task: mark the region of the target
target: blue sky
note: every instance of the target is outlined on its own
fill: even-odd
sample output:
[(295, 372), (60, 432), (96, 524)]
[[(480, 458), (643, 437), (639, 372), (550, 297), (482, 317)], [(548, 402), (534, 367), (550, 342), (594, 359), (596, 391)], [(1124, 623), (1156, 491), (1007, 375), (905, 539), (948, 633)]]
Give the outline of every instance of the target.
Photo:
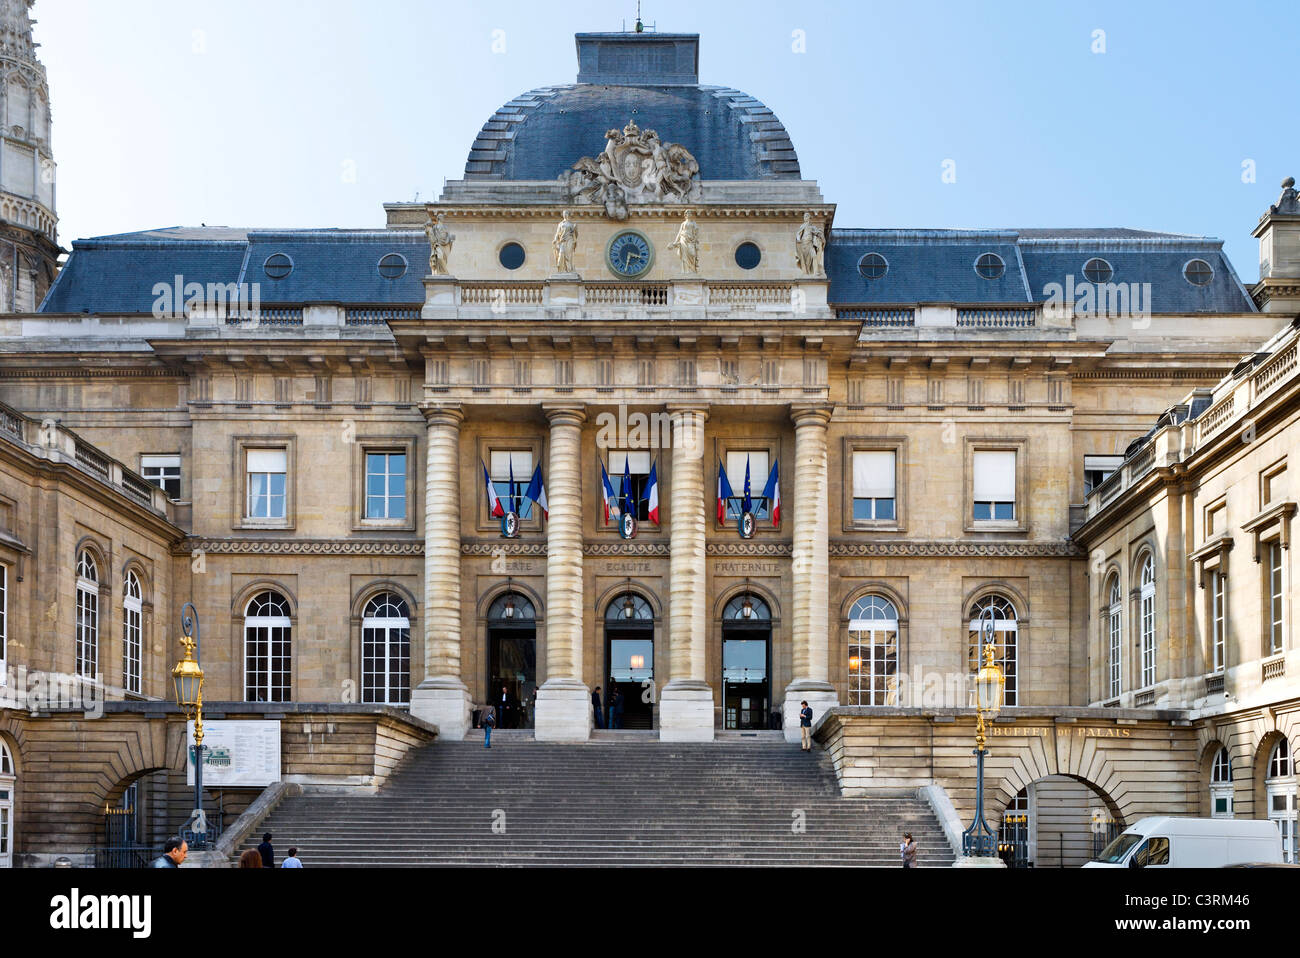
[[(1244, 282), (1258, 278), (1256, 242), (1249, 233), (1287, 175), (1300, 175), (1300, 126), (1295, 122), (1294, 3), (1115, 2), (887, 3), (645, 0), (643, 17), (661, 30), (701, 33), (701, 81), (742, 88), (772, 106), (792, 134), (805, 177), (818, 180), (840, 227), (939, 227), (1124, 226), (1218, 236)], [(635, 18), (636, 0), (576, 3), (449, 3), (408, 0), (37, 0), (35, 32), (51, 82), (61, 240), (176, 224), (284, 227), (383, 225), (382, 202), (436, 197), (444, 180), (459, 178), (474, 135), (494, 109), (524, 89), (575, 79), (574, 32), (618, 29)], [(955, 161), (956, 183), (943, 183), (944, 160)], [(1246, 162), (1253, 162), (1254, 182), (1242, 182)]]

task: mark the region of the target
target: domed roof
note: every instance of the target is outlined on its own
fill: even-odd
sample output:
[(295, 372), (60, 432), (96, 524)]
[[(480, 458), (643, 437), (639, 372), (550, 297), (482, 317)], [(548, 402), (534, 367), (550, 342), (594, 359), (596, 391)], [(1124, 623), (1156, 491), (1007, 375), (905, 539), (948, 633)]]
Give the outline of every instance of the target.
[(576, 38), (580, 68), (577, 83), (534, 89), (506, 103), (485, 123), (470, 152), (465, 169), (466, 180), (554, 180), (581, 158), (598, 155), (605, 147), (604, 132), (634, 122), (642, 129), (654, 129), (665, 143), (681, 143), (699, 162), (701, 180), (801, 179), (797, 156), (784, 125), (762, 102), (736, 89), (698, 84), (698, 35), (644, 33), (640, 34), (579, 34)]

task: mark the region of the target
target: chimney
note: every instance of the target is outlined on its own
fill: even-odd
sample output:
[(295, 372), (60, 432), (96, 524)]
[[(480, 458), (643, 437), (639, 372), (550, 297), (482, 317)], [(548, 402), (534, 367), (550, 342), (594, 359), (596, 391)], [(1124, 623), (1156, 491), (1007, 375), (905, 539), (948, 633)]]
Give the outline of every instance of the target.
[(1272, 205), (1261, 218), (1252, 235), (1259, 239), (1260, 259), (1260, 280), (1251, 291), (1259, 310), (1266, 312), (1300, 313), (1300, 196), (1295, 188), (1295, 178), (1287, 177), (1282, 183), (1282, 192), (1278, 202)]

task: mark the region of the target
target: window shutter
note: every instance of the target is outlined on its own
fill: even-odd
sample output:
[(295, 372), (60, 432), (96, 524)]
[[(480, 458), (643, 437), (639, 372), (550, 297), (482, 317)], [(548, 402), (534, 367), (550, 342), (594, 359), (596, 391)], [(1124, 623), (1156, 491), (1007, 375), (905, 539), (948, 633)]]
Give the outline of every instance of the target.
[(493, 450), (490, 455), (491, 480), (504, 482), (509, 481), (512, 467), (515, 481), (526, 484), (531, 478), (533, 467), (531, 450), (515, 450), (499, 451)]
[(285, 449), (249, 449), (247, 453), (247, 472), (252, 473), (287, 473), (287, 455)]
[(853, 453), (853, 498), (891, 499), (895, 498), (895, 453), (891, 451), (866, 451)]
[(610, 451), (607, 467), (607, 472), (612, 477), (616, 475), (621, 476), (625, 469), (625, 460), (631, 459), (629, 472), (634, 475), (648, 475), (650, 468), (651, 455), (649, 451), (637, 451)]
[(750, 472), (751, 496), (759, 497), (769, 474), (769, 461), (768, 452), (755, 450), (747, 451), (728, 451), (726, 467), (728, 478), (737, 497), (742, 496), (746, 461), (748, 456)]
[(1016, 498), (1016, 451), (975, 451), (974, 456), (974, 500), (980, 502), (986, 501), (999, 502), (1014, 502)]

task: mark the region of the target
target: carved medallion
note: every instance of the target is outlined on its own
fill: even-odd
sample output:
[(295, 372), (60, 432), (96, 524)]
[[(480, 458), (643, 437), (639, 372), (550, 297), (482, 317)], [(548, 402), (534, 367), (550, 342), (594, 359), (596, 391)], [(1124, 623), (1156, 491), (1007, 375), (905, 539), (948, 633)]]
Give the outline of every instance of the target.
[(606, 147), (598, 157), (583, 157), (561, 176), (574, 203), (603, 204), (608, 216), (617, 220), (627, 219), (629, 203), (695, 202), (700, 196), (699, 164), (688, 150), (680, 144), (662, 142), (654, 130), (641, 130), (632, 120), (621, 130), (611, 130), (606, 133)]

